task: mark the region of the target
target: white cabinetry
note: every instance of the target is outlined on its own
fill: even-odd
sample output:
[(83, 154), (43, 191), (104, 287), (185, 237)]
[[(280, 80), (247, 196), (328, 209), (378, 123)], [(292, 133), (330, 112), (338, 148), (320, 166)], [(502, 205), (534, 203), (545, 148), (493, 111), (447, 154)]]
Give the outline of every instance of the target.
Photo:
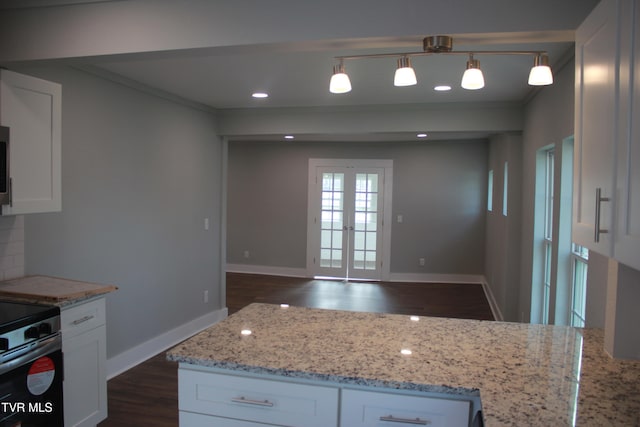
[[(617, 83), (619, 48), (617, 41), (618, 23), (613, 0), (603, 0), (576, 31), (575, 121), (573, 233), (573, 240), (577, 243), (604, 255), (612, 256), (612, 241), (610, 231), (613, 223), (614, 164), (615, 160), (615, 138), (616, 134), (615, 113), (617, 102)], [(597, 192), (601, 195), (601, 200), (596, 200)]]
[(0, 70), (0, 125), (10, 127), (10, 169), (12, 196), (12, 204), (2, 206), (2, 215), (61, 211), (61, 85), (51, 82), (5, 70)]
[(319, 381), (299, 381), (285, 377), (255, 375), (185, 364), (181, 364), (178, 372), (180, 425), (184, 427), (207, 427), (220, 426), (239, 427), (274, 426), (325, 427), (376, 427), (382, 425), (428, 425), (432, 427), (469, 427), (472, 406), (470, 400), (456, 400), (422, 395), (418, 393), (403, 394), (393, 390), (376, 389), (371, 391), (360, 389), (355, 390), (343, 385)]
[(106, 331), (105, 298), (100, 298), (61, 309), (61, 315), (63, 344), (64, 380), (63, 386), (64, 400), (65, 426), (94, 426), (107, 417), (106, 346)]
[(616, 205), (617, 213), (613, 253), (615, 258), (622, 263), (640, 270), (640, 33), (640, 5), (634, 1), (623, 1), (621, 5), (621, 35), (620, 39), (621, 49), (620, 80), (620, 111), (618, 123), (616, 194), (618, 201)]
[(573, 230), (573, 239), (576, 243), (635, 268), (640, 269), (640, 144), (640, 134), (638, 130), (640, 115), (638, 99), (640, 81), (635, 80), (639, 55), (638, 16), (638, 5), (632, 0), (602, 0), (576, 32), (576, 80)]
[(436, 427), (453, 427), (468, 426), (469, 422), (471, 406), (469, 401), (436, 398), (395, 394), (372, 391), (354, 390), (346, 389), (342, 391), (340, 425), (352, 427), (373, 427), (381, 425), (410, 425)]
[[(338, 388), (315, 386), (236, 376), (215, 374), (195, 370), (179, 369), (179, 408), (181, 412), (185, 411), (200, 414), (234, 419), (246, 423), (241, 425), (252, 425), (245, 422), (263, 423), (271, 425), (286, 426), (325, 427), (337, 425), (338, 403)], [(185, 420), (182, 413), (180, 419)]]

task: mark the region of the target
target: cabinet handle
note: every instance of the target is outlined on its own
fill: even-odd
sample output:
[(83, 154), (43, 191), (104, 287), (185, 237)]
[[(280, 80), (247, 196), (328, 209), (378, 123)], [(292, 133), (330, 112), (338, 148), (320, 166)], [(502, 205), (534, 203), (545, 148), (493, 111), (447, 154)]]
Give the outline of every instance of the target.
[(262, 401), (256, 400), (246, 399), (246, 398), (242, 396), (240, 397), (232, 398), (231, 401), (235, 403), (247, 404), (250, 405), (266, 407), (273, 407), (274, 403), (267, 400)]
[(379, 417), (380, 421), (400, 423), (416, 425), (427, 425), (432, 423), (428, 420), (423, 420), (419, 418), (412, 419), (400, 418), (395, 417), (391, 415), (387, 416), (383, 416)]
[(597, 244), (600, 240), (600, 234), (605, 234), (609, 232), (607, 229), (600, 229), (601, 211), (601, 202), (609, 202), (611, 199), (608, 197), (601, 197), (601, 188), (596, 188), (595, 224), (594, 231), (594, 240)]
[(74, 326), (81, 324), (94, 318), (96, 316), (92, 315), (88, 315), (78, 319), (74, 320), (74, 321), (70, 323)]

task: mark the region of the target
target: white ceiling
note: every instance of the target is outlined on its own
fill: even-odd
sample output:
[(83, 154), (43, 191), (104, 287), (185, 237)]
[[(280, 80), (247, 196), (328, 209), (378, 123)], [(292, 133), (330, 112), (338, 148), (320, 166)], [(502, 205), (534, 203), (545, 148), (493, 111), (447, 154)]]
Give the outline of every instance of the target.
[[(298, 45), (266, 45), (235, 48), (201, 49), (157, 53), (122, 55), (83, 61), (103, 70), (122, 76), (217, 109), (263, 107), (317, 107), (455, 102), (521, 102), (534, 89), (526, 83), (533, 59), (529, 56), (482, 55), (475, 58), (480, 60), (486, 83), (486, 87), (478, 91), (470, 91), (460, 88), (460, 80), (465, 69), (467, 57), (463, 55), (431, 55), (411, 58), (418, 80), (418, 85), (410, 87), (393, 87), (393, 77), (396, 66), (396, 58), (382, 58), (347, 60), (345, 65), (354, 89), (348, 94), (330, 94), (328, 87), (335, 56), (396, 52), (414, 52), (422, 50), (422, 38), (416, 37), (410, 40), (388, 39), (376, 39), (374, 43), (385, 48), (353, 47), (364, 42), (324, 43), (309, 43)], [(479, 35), (477, 41), (467, 35), (454, 40), (454, 50), (537, 50), (548, 51), (552, 65), (562, 65), (573, 47), (572, 32), (551, 33), (508, 34), (495, 37), (488, 43)], [(433, 91), (434, 85), (449, 84), (453, 89), (446, 93)], [(269, 93), (269, 98), (256, 100), (250, 96), (255, 90)]]
[[(396, 58), (349, 60), (345, 64), (353, 86), (352, 92), (339, 95), (329, 93), (328, 86), (336, 56), (422, 51), (422, 37), (435, 34), (398, 35), (399, 22), (390, 23), (389, 28), (376, 23), (384, 22), (385, 16), (369, 15), (370, 22), (356, 23), (348, 28), (336, 27), (336, 34), (358, 36), (346, 38), (308, 35), (319, 29), (302, 27), (316, 25), (303, 10), (304, 0), (298, 10), (288, 13), (298, 13), (299, 20), (286, 30), (278, 20), (288, 21), (260, 2), (254, 4), (254, 13), (241, 15), (241, 7), (218, 1), (209, 3), (192, 0), (188, 3), (212, 12), (206, 19), (221, 19), (216, 24), (198, 20), (194, 10), (180, 10), (181, 5), (162, 0), (26, 0), (0, 0), (0, 8), (10, 13), (36, 10), (64, 23), (64, 17), (85, 12), (95, 21), (100, 16), (122, 16), (130, 8), (129, 16), (136, 12), (140, 23), (147, 16), (145, 12), (156, 6), (164, 13), (166, 32), (152, 27), (136, 32), (134, 23), (121, 32), (133, 31), (117, 40), (118, 27), (110, 28), (110, 17), (91, 26), (77, 18), (69, 24), (93, 36), (92, 46), (102, 44), (94, 40), (106, 40), (100, 30), (119, 43), (131, 42), (153, 44), (151, 32), (167, 37), (166, 46), (176, 39), (171, 33), (179, 28), (169, 28), (170, 15), (163, 9), (193, 14), (190, 18), (197, 33), (224, 27), (224, 32), (211, 37), (233, 33), (229, 41), (193, 47), (186, 43), (179, 49), (131, 49), (132, 53), (104, 54), (63, 59), (94, 72), (117, 79), (125, 79), (215, 109), (294, 107), (320, 107), (456, 103), (525, 102), (535, 89), (526, 83), (532, 60), (531, 56), (478, 56), (486, 81), (486, 87), (477, 91), (464, 90), (459, 86), (467, 58), (463, 55), (431, 55), (412, 58), (418, 81), (418, 86), (393, 87), (393, 76), (396, 66)], [(594, 5), (595, 0), (522, 1), (520, 10), (509, 0), (448, 0), (423, 0), (433, 6), (433, 12), (447, 12), (447, 17), (442, 19), (435, 15), (423, 16), (427, 27), (456, 28), (473, 26), (474, 33), (440, 33), (453, 36), (454, 50), (525, 50), (548, 51), (552, 68), (562, 67), (572, 56), (574, 29)], [(258, 8), (273, 14), (267, 24), (223, 25), (232, 16), (254, 19)], [(474, 20), (473, 11), (457, 20), (454, 14), (458, 7), (477, 10), (485, 20)], [(261, 31), (274, 32), (274, 38), (285, 41), (258, 43)], [(357, 15), (362, 5), (353, 0), (342, 4), (352, 8), (351, 15)], [(521, 14), (517, 22), (505, 24), (504, 13)], [(264, 91), (271, 95), (266, 99), (253, 99), (250, 94), (256, 91)], [(420, 18), (400, 15), (412, 22), (412, 34), (420, 24)], [(433, 86), (447, 84), (453, 88), (448, 92), (435, 92)], [(75, 46), (82, 36), (72, 33), (74, 44), (69, 44), (64, 38), (61, 47)], [(496, 12), (480, 4), (502, 5)], [(310, 3), (320, 12), (329, 13), (317, 3)], [(38, 41), (24, 41), (26, 47), (38, 45)], [(251, 34), (251, 25), (265, 25)], [(535, 17), (534, 13), (547, 17), (547, 23)], [(383, 36), (370, 36), (377, 27)], [(430, 8), (424, 3), (411, 2), (421, 8)], [(41, 44), (52, 38), (44, 33)], [(217, 17), (223, 9), (229, 17)], [(247, 37), (252, 43), (244, 43), (243, 29)], [(281, 0), (272, 4), (285, 4), (288, 0)], [(512, 31), (519, 26), (527, 31)]]

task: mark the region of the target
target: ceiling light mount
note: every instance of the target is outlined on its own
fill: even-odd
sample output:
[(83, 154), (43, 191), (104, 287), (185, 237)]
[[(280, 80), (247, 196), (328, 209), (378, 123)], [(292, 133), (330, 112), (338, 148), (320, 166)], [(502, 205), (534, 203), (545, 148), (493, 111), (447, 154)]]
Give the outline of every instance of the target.
[(432, 53), (436, 53), (451, 52), (453, 47), (453, 38), (449, 36), (443, 35), (439, 35), (435, 36), (428, 36), (423, 39), (423, 48), (424, 52)]
[[(433, 55), (464, 55), (468, 56), (467, 66), (462, 79), (462, 88), (474, 90), (484, 87), (484, 78), (480, 69), (479, 60), (475, 59), (473, 55), (524, 55), (533, 56), (534, 63), (529, 76), (528, 84), (534, 86), (549, 85), (553, 83), (553, 77), (549, 63), (548, 53), (544, 51), (520, 51), (516, 50), (500, 51), (479, 50), (475, 51), (453, 51), (453, 37), (445, 35), (426, 36), (423, 40), (423, 50), (414, 52), (386, 53), (344, 56), (333, 57), (340, 62), (334, 68), (329, 91), (333, 93), (345, 93), (351, 91), (351, 84), (348, 76), (345, 71), (344, 62), (348, 60), (371, 58), (386, 58), (395, 57), (398, 61), (394, 82), (395, 86), (406, 86), (418, 84), (415, 73), (410, 61), (410, 57)], [(474, 75), (473, 83), (468, 83), (469, 75)]]

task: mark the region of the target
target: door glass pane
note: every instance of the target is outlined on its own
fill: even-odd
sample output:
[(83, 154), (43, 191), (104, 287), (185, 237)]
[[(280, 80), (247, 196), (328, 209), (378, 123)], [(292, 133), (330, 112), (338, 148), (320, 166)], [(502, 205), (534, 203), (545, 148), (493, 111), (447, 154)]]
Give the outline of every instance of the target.
[(322, 180), (321, 222), (321, 235), (320, 266), (332, 268), (342, 268), (343, 244), (344, 208), (344, 173), (322, 173)]
[(356, 173), (355, 190), (354, 237), (353, 266), (354, 270), (376, 270), (377, 233), (378, 185), (379, 177), (377, 173)]

